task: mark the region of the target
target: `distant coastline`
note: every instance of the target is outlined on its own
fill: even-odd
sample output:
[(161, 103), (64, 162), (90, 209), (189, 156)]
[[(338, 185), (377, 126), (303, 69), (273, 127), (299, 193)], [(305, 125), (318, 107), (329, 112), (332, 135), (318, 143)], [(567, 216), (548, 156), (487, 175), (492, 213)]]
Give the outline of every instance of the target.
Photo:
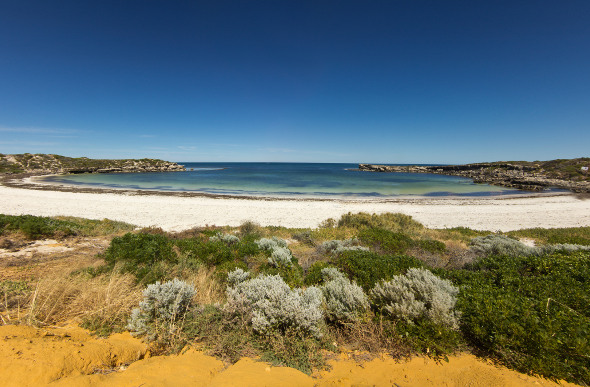
[(32, 154), (28, 153), (20, 154), (0, 154), (0, 173), (7, 174), (23, 174), (36, 175), (59, 174), (104, 173), (131, 173), (154, 172), (183, 171), (185, 170), (184, 166), (171, 162), (158, 159), (92, 159), (84, 157), (74, 158), (52, 154)]
[(414, 165), (397, 166), (393, 165), (359, 164), (359, 171), (395, 173), (421, 173), (438, 174), (471, 178), (474, 182), (532, 191), (542, 191), (552, 187), (566, 189), (576, 193), (590, 193), (590, 173), (588, 169), (590, 165), (590, 158), (579, 158), (575, 159), (564, 159), (538, 162), (506, 162), (478, 163), (459, 165), (438, 165), (434, 166)]

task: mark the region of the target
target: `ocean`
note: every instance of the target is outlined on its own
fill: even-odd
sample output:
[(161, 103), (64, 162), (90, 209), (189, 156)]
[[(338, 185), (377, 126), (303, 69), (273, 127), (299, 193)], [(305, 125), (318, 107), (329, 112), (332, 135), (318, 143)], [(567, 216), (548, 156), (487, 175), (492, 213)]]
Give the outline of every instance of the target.
[(191, 192), (198, 192), (208, 194), (242, 196), (304, 198), (391, 198), (411, 196), (494, 196), (526, 193), (523, 191), (484, 184), (476, 184), (467, 178), (432, 174), (363, 172), (356, 170), (359, 164), (323, 163), (185, 163), (179, 162), (187, 168), (185, 172), (83, 174), (45, 177), (46, 181), (92, 187)]

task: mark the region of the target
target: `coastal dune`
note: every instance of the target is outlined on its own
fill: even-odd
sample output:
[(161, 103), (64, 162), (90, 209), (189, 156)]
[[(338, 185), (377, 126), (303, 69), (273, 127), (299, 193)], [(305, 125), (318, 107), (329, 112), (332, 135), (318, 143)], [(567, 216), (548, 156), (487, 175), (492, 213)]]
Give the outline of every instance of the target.
[(286, 200), (266, 199), (254, 200), (249, 198), (188, 197), (128, 192), (112, 193), (62, 192), (0, 186), (0, 213), (12, 215), (28, 214), (42, 216), (73, 216), (94, 219), (112, 219), (145, 227), (156, 226), (168, 231), (177, 231), (204, 225), (236, 226), (246, 221), (254, 221), (264, 226), (271, 225), (298, 228), (316, 227), (323, 221), (329, 218), (338, 219), (342, 214), (361, 212), (377, 213), (396, 212), (409, 215), (426, 226), (432, 228), (467, 227), (480, 230), (501, 231), (538, 227), (549, 228), (590, 226), (590, 200), (570, 195), (493, 198), (443, 198), (399, 199), (387, 201), (369, 200), (360, 201), (348, 200)]

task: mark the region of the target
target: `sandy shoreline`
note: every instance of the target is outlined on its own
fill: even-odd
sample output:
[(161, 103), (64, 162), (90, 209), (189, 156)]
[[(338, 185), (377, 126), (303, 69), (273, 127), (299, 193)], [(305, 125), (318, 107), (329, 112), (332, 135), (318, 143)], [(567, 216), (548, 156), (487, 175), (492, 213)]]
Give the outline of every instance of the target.
[(43, 216), (74, 216), (95, 219), (107, 218), (131, 223), (140, 226), (157, 226), (170, 231), (177, 231), (203, 225), (236, 226), (248, 220), (264, 225), (292, 227), (317, 227), (319, 223), (328, 218), (337, 218), (348, 212), (366, 212), (373, 213), (398, 212), (410, 215), (428, 227), (441, 228), (462, 226), (478, 229), (496, 231), (507, 231), (523, 228), (540, 227), (544, 228), (590, 226), (590, 200), (585, 200), (573, 195), (485, 198), (443, 198), (401, 199), (389, 201), (307, 200), (264, 199), (169, 195), (131, 191), (113, 192), (91, 191), (78, 192), (58, 191), (45, 186), (43, 190), (32, 189), (0, 186), (0, 213), (12, 215), (27, 214)]

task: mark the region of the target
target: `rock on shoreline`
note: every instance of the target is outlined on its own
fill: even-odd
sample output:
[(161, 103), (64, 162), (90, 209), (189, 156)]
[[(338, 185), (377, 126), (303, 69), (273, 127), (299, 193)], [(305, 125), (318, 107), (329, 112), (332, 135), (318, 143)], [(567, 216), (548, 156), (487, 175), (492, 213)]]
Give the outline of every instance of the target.
[(184, 171), (184, 166), (175, 163), (157, 159), (106, 159), (72, 158), (58, 155), (48, 154), (30, 154), (26, 153), (12, 155), (0, 154), (0, 173), (6, 173), (10, 174), (21, 173), (44, 174), (69, 174), (92, 173), (114, 173)]
[(581, 158), (583, 159), (557, 160), (531, 163), (525, 162), (520, 163), (516, 162), (480, 163), (458, 165), (426, 166), (411, 165), (407, 166), (375, 165), (371, 164), (359, 164), (359, 171), (380, 172), (425, 173), (439, 174), (471, 178), (476, 183), (484, 183), (512, 188), (534, 191), (540, 191), (552, 187), (567, 189), (577, 193), (590, 193), (590, 175), (582, 170), (582, 166), (590, 164), (590, 158)]

